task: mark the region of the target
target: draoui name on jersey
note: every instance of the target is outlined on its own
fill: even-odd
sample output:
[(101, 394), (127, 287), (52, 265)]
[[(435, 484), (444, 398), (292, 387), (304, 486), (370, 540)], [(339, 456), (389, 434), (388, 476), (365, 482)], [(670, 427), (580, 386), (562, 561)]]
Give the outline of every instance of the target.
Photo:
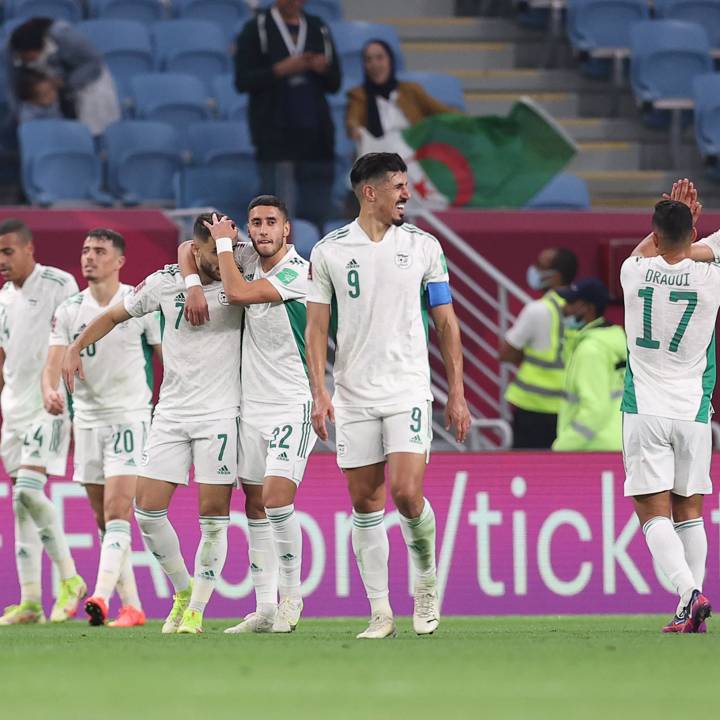
[(673, 274), (669, 274), (654, 270), (647, 270), (645, 278), (645, 281), (655, 284), (679, 287), (689, 287), (689, 281), (690, 273)]

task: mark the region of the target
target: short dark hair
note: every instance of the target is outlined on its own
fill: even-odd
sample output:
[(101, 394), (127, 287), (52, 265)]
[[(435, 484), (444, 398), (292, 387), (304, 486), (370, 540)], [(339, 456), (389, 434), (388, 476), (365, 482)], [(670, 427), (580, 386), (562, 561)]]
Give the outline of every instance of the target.
[(29, 227), (22, 221), (14, 218), (10, 218), (0, 222), (0, 235), (3, 235), (13, 233), (19, 235), (22, 241), (25, 243), (32, 241), (33, 237)]
[(37, 51), (43, 48), (47, 34), (54, 20), (49, 18), (36, 17), (27, 20), (17, 27), (12, 33), (10, 39), (10, 49), (15, 52)]
[(559, 273), (564, 285), (569, 285), (574, 279), (576, 275), (578, 267), (578, 263), (576, 255), (570, 250), (566, 248), (556, 248), (553, 259), (551, 263), (551, 268)]
[(368, 153), (358, 158), (353, 165), (350, 175), (350, 182), (355, 191), (362, 184), (372, 180), (376, 180), (382, 178), (386, 173), (407, 172), (407, 165), (399, 154), (393, 153), (382, 152), (380, 153)]
[(210, 230), (204, 225), (205, 222), (212, 223), (213, 221), (213, 215), (217, 215), (221, 217), (223, 213), (201, 213), (195, 220), (193, 226), (193, 238), (197, 238), (202, 242), (207, 242), (212, 238)]
[(102, 239), (110, 241), (114, 248), (118, 250), (121, 255), (125, 255), (126, 244), (123, 236), (117, 232), (107, 228), (94, 228), (87, 233), (86, 237), (91, 238)]
[(662, 200), (655, 205), (652, 221), (653, 230), (661, 237), (663, 242), (672, 245), (679, 245), (689, 241), (693, 228), (693, 220), (690, 208), (684, 203), (674, 200)]
[(287, 208), (285, 204), (281, 199), (274, 195), (266, 194), (257, 196), (251, 200), (248, 206), (248, 215), (253, 208), (260, 206), (269, 206), (278, 208), (287, 220), (289, 216)]
[(17, 99), (23, 102), (32, 102), (35, 98), (38, 85), (43, 82), (51, 82), (51, 78), (47, 74), (31, 68), (20, 68), (17, 72), (15, 80), (15, 92)]

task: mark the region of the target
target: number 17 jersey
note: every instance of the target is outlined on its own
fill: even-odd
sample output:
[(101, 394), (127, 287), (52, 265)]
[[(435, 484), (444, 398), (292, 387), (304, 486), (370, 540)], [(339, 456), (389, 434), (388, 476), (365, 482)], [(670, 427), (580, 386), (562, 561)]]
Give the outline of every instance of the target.
[(628, 353), (622, 411), (705, 423), (709, 422), (712, 411), (711, 399), (716, 377), (715, 342), (715, 326), (720, 300), (720, 269), (718, 265), (686, 259), (671, 265), (661, 257), (643, 257), (633, 256), (624, 261), (620, 274), (624, 297)]

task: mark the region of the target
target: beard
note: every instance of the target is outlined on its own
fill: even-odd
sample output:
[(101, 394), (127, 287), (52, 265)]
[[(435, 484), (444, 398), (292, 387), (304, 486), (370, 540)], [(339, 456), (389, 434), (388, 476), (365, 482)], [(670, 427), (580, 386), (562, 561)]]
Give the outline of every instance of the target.
[(199, 266), (203, 273), (213, 280), (216, 281), (221, 281), (221, 277), (218, 268), (210, 265), (204, 262), (200, 261)]

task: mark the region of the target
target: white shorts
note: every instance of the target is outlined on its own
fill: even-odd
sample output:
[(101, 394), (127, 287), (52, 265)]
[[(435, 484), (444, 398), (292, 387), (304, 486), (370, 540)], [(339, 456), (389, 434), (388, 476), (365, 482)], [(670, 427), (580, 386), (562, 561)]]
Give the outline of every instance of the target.
[(425, 454), (428, 461), (432, 439), (431, 402), (422, 401), (414, 404), (391, 405), (374, 408), (358, 408), (340, 407), (335, 409), (337, 462), (340, 468), (355, 468), (383, 462), (387, 455), (400, 452), (407, 453)]
[(48, 476), (65, 476), (70, 436), (70, 420), (66, 415), (56, 416), (46, 414), (43, 418), (24, 430), (9, 428), (3, 423), (0, 445), (0, 453), (6, 471), (11, 477), (15, 477), (21, 465), (44, 467)]
[(194, 466), (196, 482), (204, 484), (235, 484), (237, 475), (238, 445), (238, 421), (236, 417), (224, 419), (183, 423), (176, 423), (155, 417), (152, 422), (147, 442), (142, 455), (138, 475), (145, 477), (184, 485), (188, 484), (190, 466)]
[(287, 478), (298, 485), (302, 480), (309, 455), (318, 439), (311, 425), (311, 401), (305, 403), (290, 405), (262, 405), (258, 404), (245, 406), (240, 420), (239, 459), (238, 474), (240, 481), (247, 484), (261, 485), (265, 477), (274, 476)]
[(710, 469), (712, 445), (711, 424), (691, 421), (677, 420), (648, 415), (623, 413), (623, 457), (626, 476), (623, 493), (627, 497), (669, 491), (677, 495), (688, 497), (695, 494), (708, 494), (712, 492)]
[(93, 428), (74, 428), (74, 470), (73, 481), (84, 484), (94, 484), (105, 485), (105, 478), (137, 475), (148, 434), (150, 422), (137, 421), (129, 424), (116, 424)]

